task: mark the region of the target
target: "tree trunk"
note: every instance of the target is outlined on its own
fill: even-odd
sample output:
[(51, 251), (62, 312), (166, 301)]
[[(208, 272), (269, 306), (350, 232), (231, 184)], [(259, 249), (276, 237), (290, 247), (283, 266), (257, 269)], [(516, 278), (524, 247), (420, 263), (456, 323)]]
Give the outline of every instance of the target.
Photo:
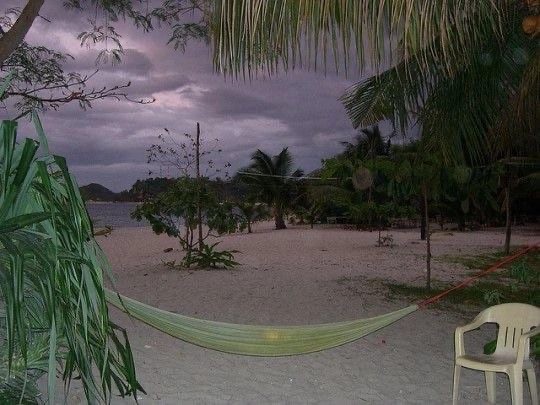
[(283, 212), (281, 209), (277, 208), (275, 208), (274, 218), (275, 220), (275, 228), (276, 230), (285, 229), (287, 228), (285, 223), (284, 218)]
[(425, 203), (423, 199), (420, 200), (421, 221), (420, 232), (420, 236), (421, 240), (426, 240), (426, 212)]
[(458, 231), (462, 232), (465, 231), (465, 227), (466, 221), (464, 217), (460, 214), (458, 217)]
[(427, 188), (424, 184), (423, 188), (424, 208), (425, 225), (426, 247), (426, 286), (427, 290), (431, 290), (431, 253), (430, 238), (430, 234), (428, 206), (428, 197)]
[(200, 166), (200, 127), (199, 122), (197, 122), (196, 143), (196, 169), (197, 193), (197, 210), (198, 232), (198, 247), (199, 251), (202, 251), (204, 242), (203, 240), (202, 217), (202, 211), (200, 194), (201, 192)]
[(2, 65), (5, 61), (23, 41), (39, 12), (45, 0), (29, 0), (21, 13), (11, 28), (0, 37), (0, 65)]
[(251, 222), (248, 218), (247, 223), (247, 227), (248, 233), (252, 233)]
[(511, 231), (511, 201), (510, 178), (507, 174), (507, 183), (505, 187), (506, 207), (506, 229), (505, 236), (504, 253), (508, 255), (510, 253)]

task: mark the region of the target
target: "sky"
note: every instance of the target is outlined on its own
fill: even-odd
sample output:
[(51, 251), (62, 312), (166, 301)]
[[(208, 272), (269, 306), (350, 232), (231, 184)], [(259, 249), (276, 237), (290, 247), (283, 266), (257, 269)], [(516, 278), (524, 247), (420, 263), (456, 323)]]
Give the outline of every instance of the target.
[[(95, 87), (129, 82), (133, 83), (128, 90), (131, 97), (156, 98), (155, 103), (143, 105), (123, 101), (105, 100), (95, 102), (92, 108), (84, 111), (74, 104), (64, 106), (58, 111), (48, 111), (41, 116), (53, 153), (65, 156), (80, 185), (99, 183), (115, 191), (128, 190), (135, 180), (148, 177), (146, 149), (157, 141), (157, 135), (167, 127), (174, 136), (195, 132), (196, 122), (200, 122), (203, 140), (218, 140), (222, 153), (215, 157), (218, 166), (230, 161), (232, 172), (249, 164), (250, 155), (258, 148), (270, 154), (276, 154), (284, 147), (289, 147), (296, 165), (308, 172), (320, 167), (320, 161), (342, 150), (341, 141), (352, 141), (357, 131), (353, 129), (338, 98), (348, 87), (361, 78), (358, 74), (336, 75), (330, 68), (327, 74), (299, 69), (270, 77), (260, 77), (250, 82), (231, 80), (213, 71), (211, 48), (202, 42), (190, 42), (184, 52), (174, 50), (167, 42), (170, 33), (166, 28), (149, 33), (138, 31), (129, 24), (117, 23), (116, 27), (122, 36), (125, 55), (120, 66), (103, 65), (92, 82)], [(87, 14), (62, 9), (61, 2), (46, 1), (42, 13), (50, 22), (41, 19), (35, 22), (27, 37), (28, 43), (43, 45), (72, 54), (77, 59), (66, 66), (66, 70), (89, 72), (95, 71), (97, 50), (81, 47), (76, 35), (87, 28)], [(29, 124), (21, 123), (20, 136), (34, 136)], [(8, 6), (24, 6), (24, 1), (8, 0)], [(160, 174), (171, 176), (175, 174), (170, 168), (164, 168)], [(0, 110), (1, 119), (14, 111)]]

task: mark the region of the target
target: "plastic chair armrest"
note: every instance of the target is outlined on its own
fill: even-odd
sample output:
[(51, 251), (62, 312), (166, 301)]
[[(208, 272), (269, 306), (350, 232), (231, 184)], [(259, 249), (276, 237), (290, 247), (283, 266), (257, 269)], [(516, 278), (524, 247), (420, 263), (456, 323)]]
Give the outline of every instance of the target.
[(465, 355), (464, 340), (464, 333), (477, 329), (485, 323), (483, 319), (475, 319), (470, 323), (466, 325), (462, 326), (456, 328), (455, 333), (455, 356), (458, 357)]
[(522, 364), (524, 360), (525, 354), (527, 350), (529, 347), (530, 338), (539, 334), (540, 334), (540, 326), (538, 326), (528, 332), (521, 335), (519, 339), (518, 347), (517, 360), (518, 364)]

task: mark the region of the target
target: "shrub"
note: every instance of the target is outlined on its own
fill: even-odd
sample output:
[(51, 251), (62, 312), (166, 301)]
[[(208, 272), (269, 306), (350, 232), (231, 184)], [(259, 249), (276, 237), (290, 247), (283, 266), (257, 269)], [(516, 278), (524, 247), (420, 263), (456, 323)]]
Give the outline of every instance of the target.
[(239, 264), (234, 259), (233, 253), (237, 251), (218, 251), (214, 248), (220, 243), (218, 242), (211, 245), (206, 245), (200, 250), (193, 252), (191, 256), (184, 259), (183, 263), (186, 267), (190, 267), (193, 265), (203, 268), (231, 268)]

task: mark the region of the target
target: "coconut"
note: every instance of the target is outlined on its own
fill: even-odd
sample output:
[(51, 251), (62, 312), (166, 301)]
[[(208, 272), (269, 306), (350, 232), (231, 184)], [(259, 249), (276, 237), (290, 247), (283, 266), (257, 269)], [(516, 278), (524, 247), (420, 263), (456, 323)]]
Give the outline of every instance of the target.
[(529, 35), (534, 34), (538, 31), (540, 31), (540, 16), (529, 15), (529, 16), (524, 17), (523, 21), (522, 22), (522, 27), (524, 32)]

